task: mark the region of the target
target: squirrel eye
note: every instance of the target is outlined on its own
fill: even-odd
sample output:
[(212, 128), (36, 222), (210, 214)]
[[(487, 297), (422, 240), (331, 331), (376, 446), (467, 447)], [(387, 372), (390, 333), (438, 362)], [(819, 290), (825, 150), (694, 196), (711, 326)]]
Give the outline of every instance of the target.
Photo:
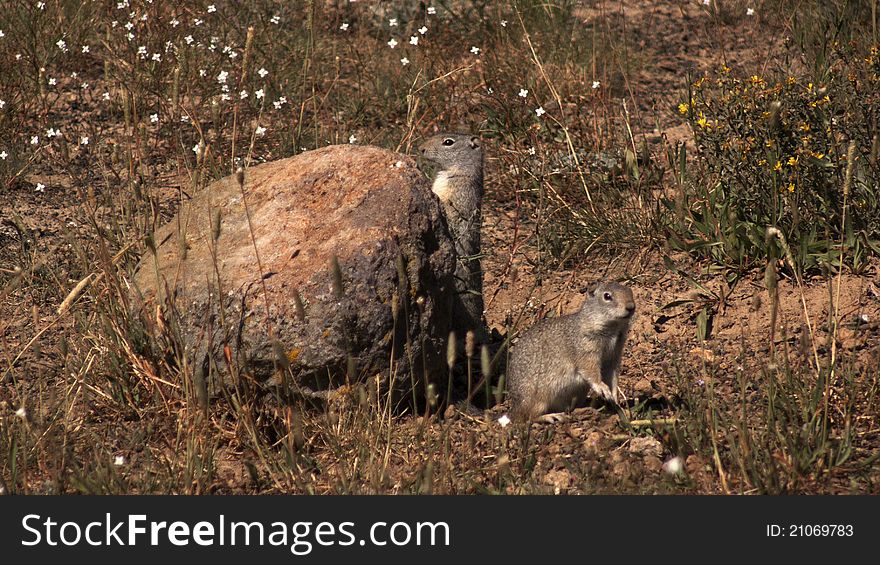
[(612, 296), (611, 293), (607, 292), (606, 291), (603, 295), (604, 300), (609, 302), (612, 300)]
[(454, 144), (454, 139), (450, 138), (445, 138), (442, 143), (445, 146), (450, 146)]

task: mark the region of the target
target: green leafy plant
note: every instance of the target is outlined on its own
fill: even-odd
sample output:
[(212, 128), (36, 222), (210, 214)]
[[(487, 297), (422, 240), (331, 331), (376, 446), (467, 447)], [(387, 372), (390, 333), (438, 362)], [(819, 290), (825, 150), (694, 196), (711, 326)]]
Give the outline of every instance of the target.
[[(853, 270), (864, 268), (866, 252), (880, 250), (880, 208), (878, 204), (878, 114), (880, 107), (880, 57), (876, 46), (866, 50), (853, 46), (836, 49), (833, 60), (819, 83), (802, 76), (738, 77), (725, 65), (715, 75), (701, 77), (691, 84), (687, 99), (677, 109), (691, 122), (698, 146), (697, 161), (704, 174), (702, 183), (682, 183), (678, 202), (668, 199), (665, 205), (679, 214), (672, 227), (671, 245), (736, 268), (750, 268), (768, 255), (764, 234), (768, 225), (778, 227), (797, 251), (798, 269), (809, 270), (822, 266), (837, 267), (840, 262), (837, 247), (842, 242)], [(849, 209), (844, 213), (844, 179), (847, 167), (847, 146), (854, 141), (856, 148), (853, 179), (849, 191)]]

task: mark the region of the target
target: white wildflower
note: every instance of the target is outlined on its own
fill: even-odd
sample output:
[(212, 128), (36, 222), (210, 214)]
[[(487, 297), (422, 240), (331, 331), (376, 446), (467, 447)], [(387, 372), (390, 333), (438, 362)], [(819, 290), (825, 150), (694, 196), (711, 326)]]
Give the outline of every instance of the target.
[(681, 473), (683, 468), (682, 457), (676, 456), (663, 463), (662, 467), (665, 472), (671, 475), (675, 475)]

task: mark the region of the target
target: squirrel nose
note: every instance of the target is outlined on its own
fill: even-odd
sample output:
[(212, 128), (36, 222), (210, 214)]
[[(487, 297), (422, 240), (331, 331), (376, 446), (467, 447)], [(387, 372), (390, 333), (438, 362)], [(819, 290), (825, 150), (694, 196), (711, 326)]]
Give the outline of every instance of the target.
[(625, 304), (625, 308), (629, 314), (632, 314), (635, 310), (636, 307), (634, 303), (630, 302), (630, 303)]

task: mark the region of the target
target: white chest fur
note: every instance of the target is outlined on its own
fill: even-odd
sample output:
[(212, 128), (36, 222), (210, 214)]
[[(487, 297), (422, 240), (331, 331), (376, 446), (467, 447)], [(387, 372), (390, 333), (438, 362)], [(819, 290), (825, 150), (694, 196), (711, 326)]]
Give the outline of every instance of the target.
[(450, 197), (450, 185), (448, 173), (445, 171), (439, 171), (437, 174), (432, 186), (432, 192), (437, 195), (440, 200), (444, 202), (448, 201)]

